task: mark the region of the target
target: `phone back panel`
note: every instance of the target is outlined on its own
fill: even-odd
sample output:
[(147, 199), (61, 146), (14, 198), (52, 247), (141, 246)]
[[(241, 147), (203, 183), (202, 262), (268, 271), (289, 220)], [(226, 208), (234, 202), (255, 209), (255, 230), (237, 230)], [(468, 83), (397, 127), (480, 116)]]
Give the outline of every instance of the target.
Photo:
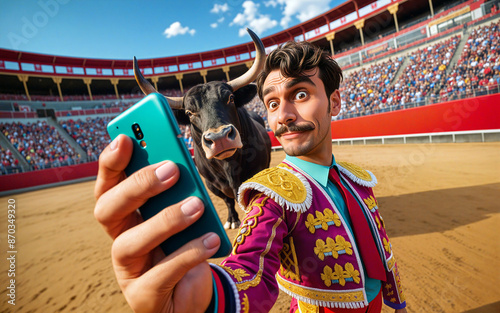
[[(180, 132), (178, 125), (165, 97), (154, 93), (149, 95), (118, 116), (108, 124), (107, 129), (112, 139), (123, 133), (133, 139), (133, 152), (131, 160), (125, 171), (128, 176), (145, 166), (167, 160), (175, 162), (180, 171), (180, 178), (174, 186), (158, 195), (149, 199), (140, 209), (141, 214), (145, 220), (153, 216), (165, 208), (181, 201), (190, 196), (196, 196), (204, 202), (205, 212), (201, 218), (185, 230), (173, 236), (162, 243), (161, 247), (167, 256), (186, 243), (211, 231), (217, 233), (221, 239), (221, 245), (214, 257), (222, 257), (228, 254), (232, 248), (229, 240), (186, 146)], [(137, 140), (131, 126), (135, 123), (139, 124), (144, 136), (141, 140)], [(145, 147), (141, 146), (141, 141), (145, 142)]]

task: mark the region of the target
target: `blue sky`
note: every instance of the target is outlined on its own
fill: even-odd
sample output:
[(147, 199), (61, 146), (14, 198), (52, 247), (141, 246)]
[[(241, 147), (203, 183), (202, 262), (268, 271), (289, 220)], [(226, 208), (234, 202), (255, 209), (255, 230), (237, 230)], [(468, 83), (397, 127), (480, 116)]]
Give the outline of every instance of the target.
[(0, 48), (56, 55), (94, 58), (117, 59), (130, 59), (135, 55), (140, 59), (180, 55), (206, 51), (235, 45), (251, 41), (244, 30), (248, 26), (262, 37), (267, 36), (307, 20), (336, 6), (346, 0), (175, 0), (123, 1), (73, 0), (0, 0)]

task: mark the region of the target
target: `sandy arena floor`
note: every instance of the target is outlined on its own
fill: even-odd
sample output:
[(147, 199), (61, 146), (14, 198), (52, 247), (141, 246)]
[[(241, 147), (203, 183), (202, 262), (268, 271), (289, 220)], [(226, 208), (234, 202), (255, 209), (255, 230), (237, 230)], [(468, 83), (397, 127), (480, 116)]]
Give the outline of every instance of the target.
[[(372, 146), (334, 146), (335, 159), (353, 162), (372, 171), (378, 178), (379, 184), (375, 189), (382, 215), (385, 219), (399, 266), (407, 298), (409, 312), (458, 312), (475, 313), (500, 312), (500, 143), (478, 143), (474, 144), (427, 144)], [(0, 312), (131, 312), (115, 282), (110, 260), (110, 240), (93, 217), (93, 181), (43, 190), (0, 198), (1, 207), (0, 218), (0, 285), (2, 292), (0, 303)], [(16, 307), (7, 304), (8, 270), (7, 252), (7, 207), (9, 199), (16, 199)], [(271, 312), (288, 312), (289, 298), (282, 293)], [(222, 220), (226, 220), (226, 208), (221, 200), (213, 198)], [(272, 166), (284, 159), (284, 152), (273, 152)], [(228, 235), (233, 238), (237, 230), (231, 230)], [(383, 312), (392, 312), (385, 306)]]

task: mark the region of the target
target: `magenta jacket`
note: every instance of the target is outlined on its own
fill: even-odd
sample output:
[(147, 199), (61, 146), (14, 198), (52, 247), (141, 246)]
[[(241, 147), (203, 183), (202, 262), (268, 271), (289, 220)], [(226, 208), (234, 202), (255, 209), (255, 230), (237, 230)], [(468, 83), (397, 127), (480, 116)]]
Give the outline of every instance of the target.
[[(215, 288), (218, 294), (224, 293), (224, 303), (219, 303), (219, 311), (225, 306), (225, 312), (268, 312), (274, 304), (279, 294), (278, 288), (295, 298), (302, 312), (315, 311), (318, 306), (333, 308), (361, 308), (367, 306), (364, 278), (360, 255), (352, 234), (332, 200), (317, 182), (292, 164), (285, 161), (276, 167), (264, 170), (240, 186), (238, 203), (246, 214), (234, 241), (232, 253), (219, 265), (211, 265), (221, 288)], [(382, 283), (384, 302), (394, 308), (401, 308), (406, 305), (393, 252), (371, 187), (375, 186), (376, 178), (372, 173), (350, 163), (338, 162), (340, 173), (360, 202), (367, 216), (386, 270), (386, 281)]]

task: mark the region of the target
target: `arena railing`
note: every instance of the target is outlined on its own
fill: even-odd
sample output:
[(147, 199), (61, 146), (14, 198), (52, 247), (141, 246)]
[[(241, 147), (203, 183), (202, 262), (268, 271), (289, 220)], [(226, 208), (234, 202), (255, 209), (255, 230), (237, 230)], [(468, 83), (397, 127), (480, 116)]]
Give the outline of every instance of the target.
[(408, 144), (441, 143), (487, 142), (497, 141), (500, 136), (500, 129), (496, 129), (492, 130), (480, 130), (464, 131), (442, 132), (411, 134), (406, 134), (382, 136), (362, 137), (342, 139), (336, 139), (332, 140), (332, 144), (338, 145), (377, 144)]
[(12, 166), (6, 166), (0, 165), (0, 175), (16, 174), (25, 172), (29, 172), (48, 169), (52, 169), (62, 167), (87, 163), (97, 161), (97, 158), (88, 157), (88, 162), (83, 162), (81, 159), (77, 158), (70, 160), (65, 160), (61, 161), (57, 160), (52, 162), (48, 162), (43, 164), (30, 164), (30, 169), (27, 171), (25, 171), (19, 166), (10, 165)]
[(459, 91), (445, 92), (435, 96), (429, 95), (418, 101), (402, 104), (401, 103), (389, 105), (385, 108), (368, 109), (363, 112), (355, 113), (347, 112), (336, 118), (333, 120), (340, 120), (376, 114), (401, 110), (423, 106), (442, 103), (442, 102), (465, 99), (500, 93), (500, 85), (495, 85), (493, 86), (486, 86), (473, 89), (467, 89), (463, 91)]

